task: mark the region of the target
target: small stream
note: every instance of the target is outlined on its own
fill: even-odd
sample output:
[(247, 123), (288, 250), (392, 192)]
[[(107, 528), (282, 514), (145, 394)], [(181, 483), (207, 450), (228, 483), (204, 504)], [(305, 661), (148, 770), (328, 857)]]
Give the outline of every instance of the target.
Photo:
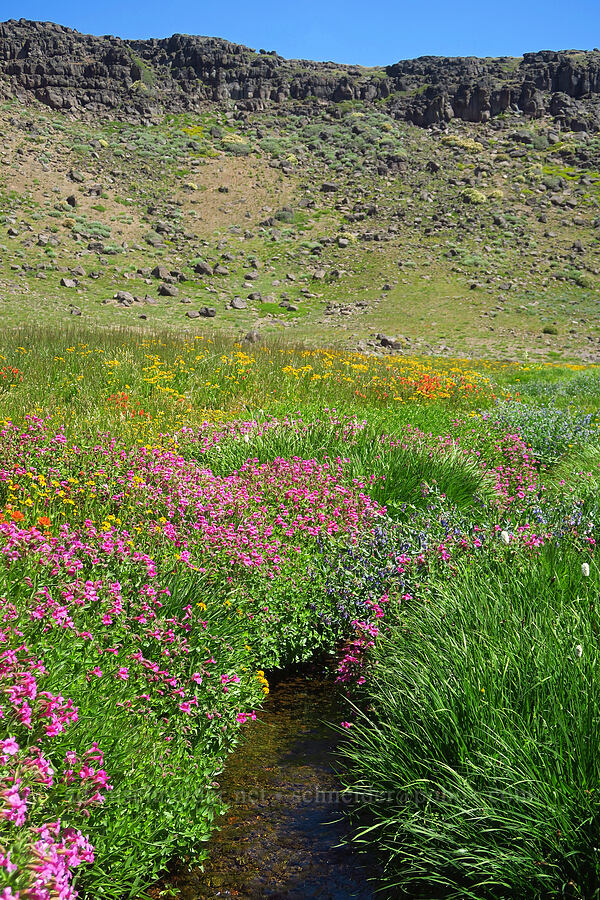
[(333, 684), (316, 668), (287, 676), (272, 687), (270, 695), (256, 722), (247, 727), (244, 743), (232, 754), (220, 779), (222, 795), (230, 807), (208, 845), (211, 853), (202, 870), (179, 871), (168, 883), (180, 891), (179, 900), (210, 900), (214, 898), (314, 900), (374, 900), (373, 871), (364, 869), (364, 860), (348, 850), (336, 847), (345, 832), (343, 817), (344, 804), (339, 798), (340, 787), (332, 765), (338, 735), (323, 722), (337, 723), (348, 715)]

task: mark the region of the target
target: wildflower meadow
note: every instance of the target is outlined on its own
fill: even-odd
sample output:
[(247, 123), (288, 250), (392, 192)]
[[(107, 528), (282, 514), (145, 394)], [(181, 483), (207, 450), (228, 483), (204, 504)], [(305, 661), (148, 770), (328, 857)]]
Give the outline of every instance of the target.
[(594, 367), (514, 364), (376, 356), (217, 339), (31, 329), (1, 339), (0, 357), (0, 900), (138, 899), (174, 859), (201, 862), (222, 805), (217, 776), (269, 694), (269, 673), (322, 656), (329, 660), (346, 701), (340, 769), (345, 788), (357, 800), (349, 806), (349, 841), (381, 861), (380, 895), (485, 898), (600, 897), (598, 745), (600, 741), (599, 592), (600, 373)]

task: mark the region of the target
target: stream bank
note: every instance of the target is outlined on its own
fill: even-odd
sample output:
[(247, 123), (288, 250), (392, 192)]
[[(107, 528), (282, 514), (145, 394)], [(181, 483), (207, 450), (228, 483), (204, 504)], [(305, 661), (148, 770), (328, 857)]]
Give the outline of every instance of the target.
[(244, 743), (231, 755), (219, 780), (223, 798), (230, 807), (208, 845), (210, 853), (203, 870), (178, 871), (167, 883), (179, 892), (179, 900), (213, 900), (219, 898), (287, 900), (375, 900), (374, 871), (365, 867), (364, 859), (346, 848), (336, 847), (345, 834), (344, 804), (334, 769), (334, 754), (340, 735), (325, 722), (339, 723), (349, 713), (331, 679), (316, 667), (285, 675), (272, 686), (270, 696), (254, 722), (247, 727)]

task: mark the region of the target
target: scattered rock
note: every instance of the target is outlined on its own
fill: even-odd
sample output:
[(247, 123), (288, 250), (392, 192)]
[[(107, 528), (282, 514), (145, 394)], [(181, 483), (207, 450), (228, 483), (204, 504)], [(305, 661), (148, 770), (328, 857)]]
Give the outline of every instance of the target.
[(213, 274), (213, 268), (206, 262), (202, 260), (197, 260), (194, 266), (194, 273), (210, 276)]
[(158, 293), (162, 296), (173, 297), (177, 297), (179, 293), (178, 287), (174, 285), (165, 283), (161, 283), (158, 289)]
[(136, 302), (134, 295), (127, 291), (118, 290), (113, 296), (113, 299), (117, 301), (119, 304), (129, 306)]

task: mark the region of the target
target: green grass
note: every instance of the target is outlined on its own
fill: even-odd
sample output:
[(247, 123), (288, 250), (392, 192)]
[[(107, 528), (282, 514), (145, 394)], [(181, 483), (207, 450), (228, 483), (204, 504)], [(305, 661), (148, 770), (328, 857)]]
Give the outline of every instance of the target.
[[(376, 626), (359, 658), (366, 682), (351, 692), (351, 722), (341, 761), (341, 776), (354, 798), (351, 841), (382, 862), (381, 895), (490, 900), (598, 897), (600, 874), (595, 846), (599, 818), (596, 748), (600, 734), (600, 689), (596, 687), (599, 571), (590, 549), (598, 538), (599, 439), (594, 425), (600, 404), (596, 369), (578, 366), (372, 358), (280, 342), (257, 345), (235, 343), (224, 334), (186, 339), (175, 333), (74, 327), (68, 329), (26, 328), (3, 334), (0, 365), (18, 368), (0, 382), (0, 422), (26, 423), (31, 415), (64, 431), (65, 449), (35, 457), (36, 472), (60, 471), (64, 484), (76, 484), (82, 500), (67, 508), (57, 493), (42, 509), (25, 503), (34, 481), (20, 474), (19, 451), (6, 441), (4, 466), (11, 475), (0, 482), (0, 505), (80, 523), (116, 516), (159, 561), (161, 583), (172, 591), (164, 615), (208, 597), (210, 632), (242, 671), (302, 663), (321, 651), (331, 655), (348, 638), (352, 654), (361, 643), (361, 620)], [(205, 553), (202, 573), (191, 579), (147, 525), (136, 491), (122, 492), (123, 477), (142, 446), (158, 458), (165, 451), (220, 478), (277, 460), (316, 459), (348, 485), (386, 507), (386, 515), (353, 541), (302, 542), (274, 578), (229, 566)], [(80, 739), (105, 743), (117, 789), (92, 828), (100, 864), (80, 882), (90, 897), (135, 897), (175, 855), (200, 859), (220, 801), (202, 786), (214, 777), (232, 743), (209, 746), (203, 731), (177, 748), (177, 776), (168, 790), (155, 790), (151, 768), (142, 774), (135, 761), (151, 759), (158, 732), (149, 727), (122, 741), (114, 734), (126, 730), (121, 712), (110, 714), (111, 695), (91, 692), (85, 675), (94, 664), (67, 631), (43, 650), (54, 674), (51, 688), (65, 690), (64, 675), (81, 711)], [(115, 441), (120, 457), (106, 477), (112, 489), (87, 496), (83, 474), (97, 471), (104, 444)], [(28, 603), (27, 559), (22, 572), (8, 568), (2, 576), (3, 593)], [(193, 757), (199, 795), (177, 806), (177, 796)], [(124, 786), (134, 771), (146, 814), (144, 818)], [(293, 494), (274, 491), (262, 504), (276, 514)], [(397, 373), (421, 386), (437, 383), (429, 399), (395, 378)], [(473, 385), (465, 395), (446, 387), (447, 375)], [(171, 516), (160, 488), (152, 517)], [(135, 577), (119, 570), (117, 577), (133, 591)], [(520, 483), (525, 487), (520, 500), (508, 500)], [(125, 630), (122, 639), (133, 647), (138, 639)], [(383, 618), (368, 618), (381, 603)]]
[[(453, 124), (449, 145), (420, 129), (392, 119), (383, 108), (354, 102), (334, 122), (325, 112), (308, 118), (294, 107), (251, 115), (246, 122), (227, 122), (221, 110), (170, 117), (143, 128), (131, 122), (66, 122), (59, 114), (33, 107), (25, 115), (17, 103), (6, 103), (0, 111), (0, 128), (7, 130), (7, 164), (0, 173), (0, 231), (3, 217), (16, 217), (20, 235), (4, 238), (0, 277), (6, 284), (0, 318), (5, 328), (20, 325), (36, 317), (59, 325), (69, 313), (71, 298), (58, 285), (62, 268), (97, 268), (103, 259), (103, 278), (83, 281), (75, 301), (86, 321), (112, 327), (136, 324), (149, 330), (167, 326), (186, 332), (193, 327), (179, 302), (157, 297), (155, 283), (123, 283), (122, 268), (152, 268), (158, 263), (182, 270), (189, 279), (181, 291), (195, 303), (216, 306), (215, 326), (233, 331), (259, 326), (266, 335), (284, 334), (313, 344), (349, 347), (380, 332), (406, 335), (418, 352), (481, 357), (591, 359), (597, 334), (593, 318), (599, 279), (593, 261), (598, 239), (593, 224), (598, 185), (580, 182), (597, 171), (576, 159), (557, 165), (552, 149), (528, 148), (526, 159), (514, 159), (509, 121), (480, 153), (476, 170), (469, 149), (480, 133), (477, 125)], [(246, 311), (231, 312), (231, 297), (251, 293), (243, 287), (243, 257), (256, 256), (264, 264), (256, 289), (275, 299), (263, 308), (250, 302)], [(546, 204), (543, 179), (562, 179), (572, 193), (583, 221), (578, 227), (566, 220), (564, 209)], [(189, 263), (198, 255), (219, 262), (223, 241), (237, 259), (228, 264), (230, 275), (217, 279), (196, 279)], [(158, 300), (153, 307), (121, 309), (101, 304), (117, 290), (131, 287)], [(30, 119), (37, 125), (36, 154), (47, 159), (51, 169), (42, 180), (29, 155), (16, 152), (32, 143), (25, 122)], [(144, 242), (159, 220), (173, 227), (160, 248)], [(290, 207), (292, 225), (260, 226), (283, 206)], [(54, 248), (37, 247), (35, 237), (53, 225), (60, 243)], [(111, 254), (86, 250), (89, 238), (105, 239), (110, 228)], [(466, 206), (461, 198), (465, 190), (495, 197), (486, 204)], [(278, 306), (284, 292), (301, 305), (300, 315), (288, 314)], [(219, 172), (233, 161), (240, 166), (231, 177), (229, 195), (217, 191), (229, 178)], [(376, 169), (383, 158), (406, 169), (383, 176)], [(85, 169), (85, 183), (74, 186), (67, 176), (70, 167)], [(332, 179), (340, 183), (336, 195), (320, 194), (319, 184)], [(348, 305), (348, 316), (324, 315), (330, 303)], [(100, 182), (102, 203), (87, 195), (88, 183)], [(232, 139), (241, 141), (252, 155), (238, 160)], [(586, 252), (573, 258), (572, 243), (581, 238)], [(64, 198), (75, 191), (78, 209), (65, 208)], [(345, 249), (335, 243), (341, 228), (350, 241)], [(46, 281), (36, 278), (39, 267), (51, 263)], [(64, 224), (70, 216), (81, 218), (73, 230)], [(315, 283), (312, 274), (321, 267), (327, 276)], [(118, 220), (124, 202), (132, 218)], [(435, 174), (426, 167), (434, 159), (441, 167)], [(281, 162), (289, 167), (285, 172), (270, 167)], [(543, 328), (557, 328), (558, 334), (543, 335)], [(371, 231), (379, 240), (360, 240)], [(310, 233), (311, 248), (302, 244)]]
[(369, 816), (358, 830), (357, 841), (380, 852), (385, 860), (384, 883), (393, 896), (420, 895), (454, 898), (575, 896), (597, 898), (600, 869), (596, 844), (600, 822), (597, 801), (598, 779), (596, 747), (600, 738), (600, 689), (598, 685), (598, 572), (595, 566), (588, 581), (581, 575), (582, 554), (550, 545), (534, 561), (506, 548), (486, 553), (483, 559), (455, 566), (452, 581), (434, 571), (418, 598), (399, 606), (377, 646), (369, 695), (370, 710), (359, 714), (347, 752), (345, 781), (351, 791), (369, 797), (359, 808)]

